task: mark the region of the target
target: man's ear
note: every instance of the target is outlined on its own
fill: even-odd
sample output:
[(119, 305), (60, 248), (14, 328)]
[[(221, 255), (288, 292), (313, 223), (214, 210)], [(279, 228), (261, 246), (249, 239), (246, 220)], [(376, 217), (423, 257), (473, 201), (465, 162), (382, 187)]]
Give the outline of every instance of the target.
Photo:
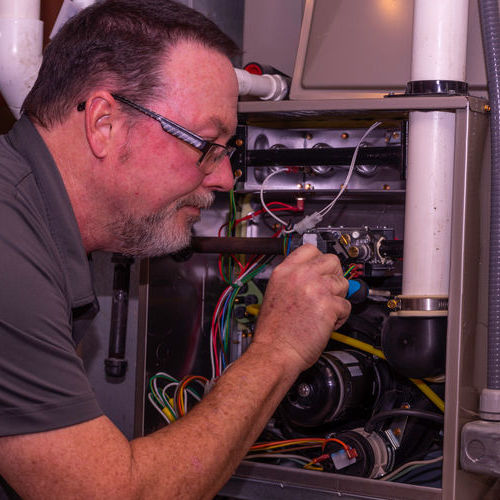
[(86, 102), (85, 109), (85, 128), (88, 143), (94, 155), (98, 158), (102, 158), (106, 157), (113, 145), (113, 141), (117, 141), (120, 128), (123, 120), (118, 116), (118, 104), (108, 91), (99, 91), (91, 94)]

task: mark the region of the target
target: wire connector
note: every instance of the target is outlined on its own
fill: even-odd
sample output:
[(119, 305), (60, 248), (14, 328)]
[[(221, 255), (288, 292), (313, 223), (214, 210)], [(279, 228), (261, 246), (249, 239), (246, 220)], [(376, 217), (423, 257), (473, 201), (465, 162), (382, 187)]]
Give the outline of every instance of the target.
[(297, 233), (301, 235), (308, 230), (313, 228), (321, 221), (323, 217), (318, 211), (312, 214), (305, 217), (293, 226), (293, 230)]

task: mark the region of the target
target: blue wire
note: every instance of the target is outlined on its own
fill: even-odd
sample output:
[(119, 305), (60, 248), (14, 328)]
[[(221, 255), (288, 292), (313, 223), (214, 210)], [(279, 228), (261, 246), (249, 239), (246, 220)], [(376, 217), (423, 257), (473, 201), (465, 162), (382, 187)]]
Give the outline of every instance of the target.
[(221, 362), (222, 369), (226, 368), (226, 363), (224, 350), (225, 332), (225, 326), (226, 318), (225, 318), (229, 303), (231, 295), (226, 298), (220, 319), (221, 344), (220, 351), (219, 351)]
[(220, 356), (222, 368), (225, 368), (227, 363), (226, 358), (226, 354), (224, 350), (225, 340), (226, 323), (231, 320), (231, 315), (228, 314), (226, 318), (229, 306), (232, 302), (234, 297), (239, 291), (240, 287), (234, 289), (232, 293), (226, 298), (222, 312), (221, 317), (220, 323), (221, 339), (221, 343)]
[(290, 236), (289, 236), (287, 248), (287, 252), (286, 255), (289, 255), (290, 254), (291, 246), (292, 237)]

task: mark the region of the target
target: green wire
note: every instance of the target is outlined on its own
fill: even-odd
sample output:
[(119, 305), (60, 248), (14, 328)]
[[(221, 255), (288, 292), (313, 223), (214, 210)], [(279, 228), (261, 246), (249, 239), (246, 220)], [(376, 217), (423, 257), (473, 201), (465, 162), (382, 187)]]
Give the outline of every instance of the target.
[(287, 242), (289, 237), (288, 234), (285, 234), (283, 238), (283, 255), (287, 256)]
[(352, 271), (356, 266), (354, 264), (352, 265), (348, 268), (344, 274), (344, 277), (347, 277)]
[[(227, 235), (232, 237), (234, 228), (234, 223), (236, 219), (236, 204), (234, 195), (234, 191), (232, 188), (229, 193), (229, 215)], [(234, 268), (232, 262), (232, 260), (229, 256), (227, 267), (227, 274), (223, 272), (224, 279), (227, 284), (231, 284), (232, 281)], [(224, 262), (227, 258), (222, 257), (221, 267), (224, 268)]]
[[(179, 383), (180, 381), (170, 376), (163, 374), (155, 374), (150, 378), (149, 383), (150, 392), (158, 403), (159, 405), (167, 406), (170, 411), (175, 415), (177, 415), (175, 411), (167, 400), (163, 398), (162, 394), (156, 392), (153, 385), (153, 381), (158, 378), (162, 378), (175, 383)], [(186, 389), (187, 391), (192, 393), (197, 397), (201, 397), (198, 392), (193, 389)]]
[(224, 351), (226, 355), (228, 354), (229, 336), (230, 325), (232, 317), (233, 311), (234, 302), (241, 288), (242, 287), (238, 287), (233, 290), (228, 307), (227, 314), (227, 318), (224, 335)]

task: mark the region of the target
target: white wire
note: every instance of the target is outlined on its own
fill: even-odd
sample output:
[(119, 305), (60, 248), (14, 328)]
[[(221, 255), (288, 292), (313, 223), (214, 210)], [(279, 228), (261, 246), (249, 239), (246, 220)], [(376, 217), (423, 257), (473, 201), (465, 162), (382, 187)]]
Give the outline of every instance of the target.
[(346, 178), (339, 192), (332, 202), (330, 203), (321, 210), (319, 211), (320, 215), (324, 217), (334, 206), (340, 197), (344, 192), (346, 190), (351, 177), (354, 170), (359, 149), (363, 142), (366, 137), (377, 127), (382, 123), (380, 122), (376, 122), (370, 126), (363, 135), (356, 146)]
[(384, 481), (389, 480), (397, 475), (401, 472), (410, 467), (417, 466), (421, 467), (435, 463), (443, 460), (443, 456), (439, 456), (439, 457), (429, 460), (413, 461), (406, 463), (394, 470), (389, 474), (379, 479)]
[(273, 172), (266, 177), (262, 183), (260, 191), (260, 198), (262, 206), (267, 213), (278, 222), (285, 228), (289, 224), (274, 214), (267, 206), (264, 200), (264, 191), (265, 185), (268, 181), (270, 179), (274, 176), (281, 173), (287, 172), (287, 169), (278, 170)]
[[(374, 122), (365, 132), (359, 141), (355, 149), (345, 181), (343, 182), (337, 195), (331, 202), (318, 212), (315, 212), (318, 216), (317, 221), (314, 217), (307, 216), (295, 225), (302, 228), (298, 231), (295, 227), (291, 229), (283, 229), (283, 234), (289, 234), (293, 232), (299, 232), (301, 235), (305, 230), (310, 229), (316, 225), (328, 212), (330, 212), (347, 188), (354, 170), (359, 149), (367, 136), (377, 127), (382, 123), (380, 122)], [(260, 199), (262, 206), (267, 213), (285, 228), (289, 224), (277, 216), (268, 208), (264, 200), (264, 192), (266, 183), (274, 176), (280, 173), (287, 172), (286, 168), (271, 173), (263, 180), (260, 190)], [(305, 222), (305, 227), (302, 227), (304, 223), (301, 225), (302, 220)]]

